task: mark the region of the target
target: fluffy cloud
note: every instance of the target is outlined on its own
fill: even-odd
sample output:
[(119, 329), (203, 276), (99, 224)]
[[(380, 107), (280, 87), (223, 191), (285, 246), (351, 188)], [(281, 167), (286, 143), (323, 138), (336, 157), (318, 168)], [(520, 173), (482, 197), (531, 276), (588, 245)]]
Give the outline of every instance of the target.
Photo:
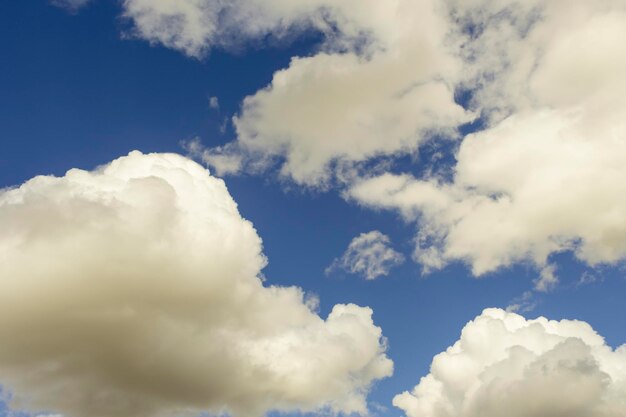
[(324, 321), (312, 309), (299, 288), (265, 286), (259, 276), (265, 264), (261, 243), (251, 223), (241, 217), (223, 182), (192, 161), (173, 154), (144, 154), (135, 152), (90, 172), (72, 168), (64, 177), (37, 176), (19, 187), (0, 192), (0, 335), (0, 383), (12, 392), (13, 408), (59, 412), (68, 417), (146, 417), (228, 412), (238, 416), (257, 416), (269, 410), (291, 411), (327, 409), (333, 412), (366, 413), (365, 397), (372, 381), (392, 374), (392, 363), (386, 356), (381, 330), (372, 323), (372, 310), (352, 305), (336, 305)]
[[(573, 251), (578, 259), (591, 265), (622, 262), (626, 257), (626, 225), (623, 214), (626, 191), (626, 50), (621, 46), (626, 36), (626, 6), (622, 0), (392, 0), (215, 1), (203, 0), (125, 0), (124, 13), (138, 36), (200, 58), (213, 47), (227, 47), (266, 38), (283, 39), (312, 30), (323, 34), (320, 46), (308, 57), (294, 57), (288, 67), (276, 72), (269, 85), (243, 100), (241, 111), (233, 120), (238, 139), (224, 146), (205, 150), (197, 146), (194, 155), (213, 166), (218, 173), (257, 172), (276, 166), (284, 177), (308, 186), (350, 185), (346, 194), (366, 205), (400, 210), (409, 220), (419, 222), (415, 257), (428, 271), (458, 260), (469, 263), (476, 276), (519, 262), (531, 262), (540, 270), (535, 288), (548, 291), (558, 280), (549, 257), (556, 252)], [(377, 177), (359, 168), (379, 159), (418, 153), (421, 145), (436, 136), (457, 139), (456, 127), (481, 113), (480, 129), (464, 138), (452, 158), (453, 177), (395, 175), (389, 172)], [(454, 101), (454, 92), (469, 91), (469, 103), (465, 109)]]
[(312, 26), (322, 27), (323, 19), (323, 3), (319, 0), (307, 0), (295, 2), (283, 0), (236, 0), (232, 1), (218, 0), (123, 0), (123, 14), (132, 24), (132, 29), (135, 36), (178, 50), (190, 56), (199, 58), (205, 56), (213, 47), (226, 47), (253, 41), (257, 38), (265, 37), (269, 35), (278, 38), (288, 36), (291, 32), (304, 30)]
[(405, 411), (407, 417), (499, 417), (504, 415), (514, 417), (544, 416), (623, 417), (626, 413), (626, 345), (613, 351), (587, 323), (576, 321), (550, 321), (543, 318), (528, 320), (516, 314), (497, 309), (488, 309), (464, 327), (459, 341), (433, 359), (430, 371), (411, 392), (402, 393), (394, 398), (393, 404)]
[(622, 83), (620, 75), (624, 67), (624, 54), (616, 42), (623, 34), (623, 21), (626, 8), (622, 0), (600, 0), (593, 2), (582, 0), (553, 0), (548, 2), (537, 0), (472, 0), (468, 1), (446, 0), (452, 18), (458, 22), (466, 70), (471, 72), (469, 88), (475, 92), (475, 104), (482, 109), (506, 116), (509, 111), (547, 106), (558, 107), (584, 104), (583, 101), (602, 94), (617, 97), (610, 85)]
[[(491, 125), (464, 138), (457, 153), (452, 183), (436, 177), (426, 178), (387, 174), (359, 182), (347, 193), (364, 204), (400, 210), (407, 219), (419, 221), (418, 247), (414, 256), (428, 268), (438, 268), (453, 260), (463, 260), (471, 264), (474, 274), (479, 275), (516, 262), (530, 261), (542, 269), (537, 289), (548, 289), (557, 281), (548, 257), (553, 253), (570, 250), (581, 260), (591, 265), (621, 262), (626, 256), (626, 225), (623, 214), (626, 201), (626, 92), (626, 50), (619, 45), (626, 35), (626, 7), (623, 2), (574, 2), (554, 1), (540, 8), (534, 7), (535, 21), (522, 18), (528, 11), (511, 8), (507, 19), (515, 23), (527, 22), (523, 33), (503, 29), (502, 17), (482, 17), (482, 25), (489, 25), (472, 46), (480, 58), (490, 48), (500, 50), (492, 42), (510, 40), (511, 50), (501, 65), (502, 72), (491, 73), (495, 83), (477, 90), (476, 103), (491, 114)], [(514, 2), (486, 2), (491, 5), (500, 4), (518, 5)], [(508, 109), (509, 116), (502, 116), (501, 109)]]
[[(360, 1), (354, 0), (263, 1), (249, 0), (218, 2), (205, 0), (165, 1), (128, 0), (124, 3), (126, 16), (132, 20), (138, 36), (178, 49), (192, 56), (200, 56), (212, 47), (228, 45), (272, 34), (275, 38), (313, 28), (326, 36), (319, 52), (307, 57), (294, 57), (288, 67), (275, 73), (272, 82), (267, 87), (244, 99), (241, 111), (234, 119), (238, 140), (228, 146), (207, 151), (204, 160), (225, 172), (266, 169), (280, 159), (281, 174), (299, 183), (315, 186), (325, 185), (331, 178), (334, 164), (354, 164), (377, 156), (409, 153), (434, 134), (456, 135), (457, 126), (473, 117), (454, 101), (454, 85), (461, 75), (461, 68), (454, 44), (448, 36), (448, 22), (437, 1), (431, 0)], [(240, 160), (244, 163), (228, 164), (224, 171), (223, 160)]]
[(353, 239), (342, 257), (335, 259), (326, 271), (327, 274), (338, 268), (342, 269), (353, 274), (359, 274), (364, 276), (368, 280), (373, 280), (380, 276), (386, 276), (392, 268), (404, 262), (404, 256), (390, 247), (390, 238), (378, 231), (372, 231), (367, 233), (363, 233)]

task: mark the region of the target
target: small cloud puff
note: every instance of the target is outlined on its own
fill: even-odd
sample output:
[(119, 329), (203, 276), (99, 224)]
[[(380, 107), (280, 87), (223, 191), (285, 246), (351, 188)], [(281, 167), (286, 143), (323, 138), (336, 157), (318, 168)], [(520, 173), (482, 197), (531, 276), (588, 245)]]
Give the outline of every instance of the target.
[(218, 97), (214, 96), (211, 96), (209, 99), (209, 107), (214, 110), (219, 110), (219, 101)]
[(342, 257), (335, 259), (331, 265), (325, 270), (327, 274), (338, 268), (342, 269), (350, 273), (362, 275), (368, 280), (373, 280), (378, 277), (388, 275), (391, 269), (403, 263), (404, 261), (404, 256), (390, 247), (390, 238), (378, 231), (372, 231), (367, 233), (363, 233), (353, 239)]

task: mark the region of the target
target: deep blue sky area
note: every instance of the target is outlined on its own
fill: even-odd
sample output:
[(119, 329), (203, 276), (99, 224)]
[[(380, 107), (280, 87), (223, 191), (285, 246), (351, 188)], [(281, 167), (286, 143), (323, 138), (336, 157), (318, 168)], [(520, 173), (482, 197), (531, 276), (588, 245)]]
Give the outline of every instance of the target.
[[(246, 49), (236, 53), (216, 50), (202, 60), (189, 58), (178, 52), (122, 36), (127, 28), (116, 1), (98, 1), (74, 15), (43, 0), (0, 1), (0, 187), (15, 186), (38, 174), (62, 175), (71, 168), (91, 169), (137, 149), (143, 152), (185, 152), (179, 143), (197, 137), (208, 147), (226, 143), (235, 137), (230, 123), (222, 133), (221, 126), (237, 113), (242, 99), (268, 84), (276, 70), (285, 67), (293, 56), (310, 54), (316, 46), (315, 36), (306, 36), (288, 45)], [(351, 303), (373, 307), (375, 323), (382, 327), (389, 344), (389, 357), (395, 361), (395, 375), (376, 384), (369, 399), (388, 408), (382, 415), (401, 415), (390, 404), (395, 394), (412, 388), (427, 371), (433, 356), (457, 340), (464, 325), (487, 307), (505, 307), (532, 287), (538, 272), (530, 266), (518, 265), (475, 280), (466, 265), (458, 263), (423, 277), (419, 265), (409, 260), (386, 276), (371, 282), (342, 272), (327, 275), (324, 271), (357, 234), (377, 229), (390, 236), (393, 247), (410, 259), (416, 227), (393, 213), (370, 210), (346, 201), (336, 192), (305, 191), (286, 186), (269, 174), (225, 177), (225, 181), (243, 216), (252, 222), (263, 240), (269, 264), (264, 271), (268, 284), (296, 285), (321, 297), (320, 313), (324, 318), (335, 303)], [(553, 292), (535, 295), (536, 307), (525, 315), (529, 317), (544, 315), (552, 319), (571, 318), (587, 321), (614, 347), (626, 342), (622, 317), (626, 317), (624, 268), (603, 268), (593, 271), (576, 261), (570, 253), (557, 254), (562, 285)], [(603, 279), (583, 286), (575, 284), (585, 271)], [(209, 97), (219, 97), (219, 110), (209, 107)], [(409, 161), (400, 160), (397, 167), (400, 172)]]

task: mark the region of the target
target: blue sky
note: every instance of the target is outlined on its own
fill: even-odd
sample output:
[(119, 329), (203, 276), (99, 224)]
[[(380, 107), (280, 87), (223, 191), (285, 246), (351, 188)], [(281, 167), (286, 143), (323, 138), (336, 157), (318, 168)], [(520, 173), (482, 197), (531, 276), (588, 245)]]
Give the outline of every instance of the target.
[[(3, 2), (0, 6), (0, 139), (0, 187), (15, 187), (38, 175), (63, 176), (71, 167), (89, 170), (139, 149), (142, 153), (171, 152), (188, 155), (183, 143), (197, 138), (204, 151), (238, 141), (238, 133), (230, 118), (243, 115), (242, 100), (269, 85), (275, 72), (289, 67), (292, 57), (317, 57), (327, 36), (311, 26), (279, 41), (267, 41), (267, 34), (245, 36), (238, 46), (209, 45), (200, 58), (152, 39), (152, 43), (133, 32), (134, 20), (120, 17), (124, 6), (119, 2), (94, 0), (74, 13), (43, 0)], [(403, 218), (399, 208), (345, 197), (351, 186), (334, 179), (322, 187), (279, 174), (280, 164), (289, 156), (268, 152), (279, 163), (256, 170), (245, 164), (239, 171), (222, 176), (243, 218), (250, 220), (263, 242), (263, 252), (270, 261), (263, 271), (267, 285), (296, 286), (319, 297), (319, 315), (324, 319), (336, 304), (352, 303), (372, 307), (374, 323), (381, 328), (388, 342), (387, 355), (395, 363), (393, 376), (375, 381), (368, 394), (369, 407), (381, 416), (396, 416), (413, 412), (392, 407), (392, 399), (401, 392), (411, 390), (428, 371), (434, 356), (458, 340), (464, 325), (489, 307), (506, 309), (527, 294), (530, 307), (519, 312), (529, 319), (544, 316), (552, 320), (573, 319), (587, 322), (614, 348), (626, 343), (621, 317), (626, 315), (623, 253), (594, 263), (576, 255), (576, 249), (550, 251), (544, 264), (526, 258), (503, 262), (477, 279), (472, 275), (472, 253), (464, 259), (449, 258), (441, 268), (422, 275), (422, 264), (412, 259), (417, 231), (424, 227), (424, 217)], [(362, 180), (383, 172), (424, 178), (428, 170), (453, 170), (456, 162), (453, 156), (464, 136), (488, 125), (498, 126), (497, 117), (489, 114), (492, 103), (486, 98), (472, 108), (483, 114), (481, 121), (472, 124), (456, 123), (462, 133), (459, 139), (441, 139), (397, 153), (348, 160), (356, 165)], [(324, 273), (335, 258), (340, 258), (354, 237), (374, 230), (389, 236), (390, 246), (407, 260), (374, 281), (338, 268)], [(554, 266), (559, 283), (545, 292), (537, 289), (535, 282), (546, 266)], [(486, 239), (500, 227), (495, 224), (479, 231)], [(210, 158), (194, 155), (214, 173)], [(623, 167), (610, 174), (626, 181)], [(251, 159), (244, 146), (232, 152)], [(584, 242), (585, 236), (571, 233), (568, 238)], [(626, 207), (614, 214), (624, 222)], [(210, 106), (210, 97), (218, 98), (219, 106)], [(593, 282), (580, 283), (582, 277), (594, 277)], [(51, 415), (64, 412), (50, 408)], [(617, 230), (615, 240), (624, 238)], [(438, 149), (445, 155), (437, 160)], [(462, 102), (468, 112), (472, 105)], [(7, 408), (0, 415), (11, 415)]]

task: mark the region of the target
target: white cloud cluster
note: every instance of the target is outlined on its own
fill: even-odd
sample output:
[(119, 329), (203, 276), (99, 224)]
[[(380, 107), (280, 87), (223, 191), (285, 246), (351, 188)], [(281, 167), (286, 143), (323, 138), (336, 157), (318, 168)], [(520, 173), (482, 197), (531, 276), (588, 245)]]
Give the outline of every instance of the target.
[(265, 264), (261, 243), (251, 223), (241, 217), (223, 182), (192, 161), (174, 154), (144, 154), (135, 152), (90, 172), (72, 168), (64, 177), (37, 176), (17, 188), (0, 192), (0, 382), (12, 394), (12, 408), (58, 412), (67, 417), (148, 417), (228, 412), (238, 416), (257, 416), (269, 410), (300, 411), (326, 409), (333, 412), (366, 413), (366, 394), (373, 381), (391, 375), (392, 363), (386, 356), (381, 330), (372, 323), (372, 310), (352, 305), (336, 305), (325, 321), (312, 311), (300, 288), (265, 286), (259, 276)]
[(454, 84), (461, 75), (460, 61), (455, 53), (455, 44), (448, 36), (448, 23), (437, 0), (397, 0), (381, 2), (376, 0), (344, 0), (270, 1), (242, 0), (231, 2), (203, 0), (125, 0), (125, 15), (133, 20), (138, 36), (179, 49), (190, 55), (200, 56), (209, 48), (256, 38), (266, 34), (282, 37), (289, 33), (314, 29), (326, 35), (320, 52), (308, 57), (294, 57), (288, 67), (275, 73), (271, 85), (244, 99), (240, 115), (234, 118), (238, 139), (227, 147), (209, 150), (205, 155), (206, 162), (223, 168), (223, 160), (239, 159), (246, 163), (229, 164), (224, 172), (264, 168), (278, 159), (283, 160), (281, 173), (299, 183), (315, 186), (324, 185), (331, 177), (333, 164), (352, 164), (378, 156), (414, 152), (424, 140), (436, 133), (454, 136), (456, 127), (473, 117), (454, 101)]
[(372, 231), (367, 233), (363, 233), (353, 239), (344, 254), (339, 258), (335, 259), (331, 265), (327, 268), (326, 273), (330, 273), (335, 269), (340, 268), (350, 273), (362, 275), (368, 280), (373, 280), (379, 277), (388, 275), (391, 269), (399, 265), (404, 262), (404, 256), (390, 247), (390, 240), (388, 236), (378, 231)]
[(539, 0), (445, 0), (449, 7), (451, 16), (465, 32), (460, 34), (466, 70), (472, 71), (469, 88), (476, 90), (475, 105), (503, 116), (509, 111), (545, 107), (564, 107), (586, 105), (585, 101), (603, 97), (613, 101), (618, 95), (610, 87), (621, 83), (620, 76), (624, 67), (624, 57), (618, 41), (623, 34), (623, 22), (626, 5), (620, 0), (600, 0), (592, 2), (584, 0), (552, 0), (547, 2)]
[(394, 398), (393, 403), (404, 411), (408, 417), (536, 417), (559, 416), (596, 417), (626, 417), (626, 345), (614, 350), (585, 322), (573, 321), (550, 321), (543, 318), (528, 320), (516, 314), (497, 309), (488, 309), (464, 327), (459, 341), (433, 359), (430, 371), (411, 392), (402, 393)]
[[(420, 221), (416, 258), (428, 268), (438, 268), (453, 260), (464, 260), (471, 264), (474, 274), (479, 275), (519, 261), (531, 261), (543, 269), (537, 289), (548, 289), (557, 281), (548, 257), (555, 252), (572, 250), (579, 259), (591, 265), (621, 262), (626, 256), (626, 225), (624, 214), (626, 203), (626, 117), (626, 50), (621, 46), (626, 34), (626, 5), (623, 1), (479, 2), (479, 5), (501, 6), (493, 16), (488, 14), (489, 8), (478, 8), (482, 13), (473, 17), (474, 26), (485, 28), (483, 34), (468, 42), (478, 58), (479, 73), (484, 74), (489, 65), (496, 70), (489, 75), (496, 79), (485, 87), (477, 86), (476, 104), (491, 114), (491, 125), (464, 138), (457, 155), (453, 182), (446, 182), (437, 178), (418, 179), (407, 175), (387, 174), (359, 182), (347, 193), (365, 205), (398, 209), (409, 219)], [(504, 47), (508, 50), (499, 66), (491, 63), (498, 57), (487, 55)], [(512, 22), (525, 29), (511, 30)], [(533, 4), (529, 11), (520, 6)], [(473, 1), (464, 6), (476, 6)]]
[[(334, 178), (350, 187), (346, 194), (366, 205), (396, 209), (420, 224), (415, 257), (428, 271), (458, 260), (469, 263), (477, 276), (517, 262), (529, 262), (541, 269), (535, 288), (548, 291), (559, 281), (549, 255), (572, 250), (577, 258), (590, 265), (622, 262), (626, 257), (626, 224), (623, 213), (626, 200), (626, 49), (622, 47), (626, 34), (626, 3), (622, 0), (364, 0), (234, 0), (124, 0), (124, 15), (133, 23), (135, 35), (199, 57), (214, 47), (225, 47), (271, 37), (281, 39), (313, 29), (325, 35), (323, 42), (311, 56), (293, 58), (289, 66), (276, 72), (269, 86), (244, 99), (240, 113), (232, 120), (238, 136), (231, 144), (194, 153), (221, 173), (255, 171), (278, 165), (282, 175), (306, 186), (329, 186)], [(433, 176), (384, 175), (359, 179), (362, 164), (416, 151), (433, 134), (455, 138), (455, 128), (480, 113), (484, 122), (478, 131), (464, 138), (456, 153), (453, 181)], [(455, 103), (454, 91), (470, 91), (468, 110)]]

